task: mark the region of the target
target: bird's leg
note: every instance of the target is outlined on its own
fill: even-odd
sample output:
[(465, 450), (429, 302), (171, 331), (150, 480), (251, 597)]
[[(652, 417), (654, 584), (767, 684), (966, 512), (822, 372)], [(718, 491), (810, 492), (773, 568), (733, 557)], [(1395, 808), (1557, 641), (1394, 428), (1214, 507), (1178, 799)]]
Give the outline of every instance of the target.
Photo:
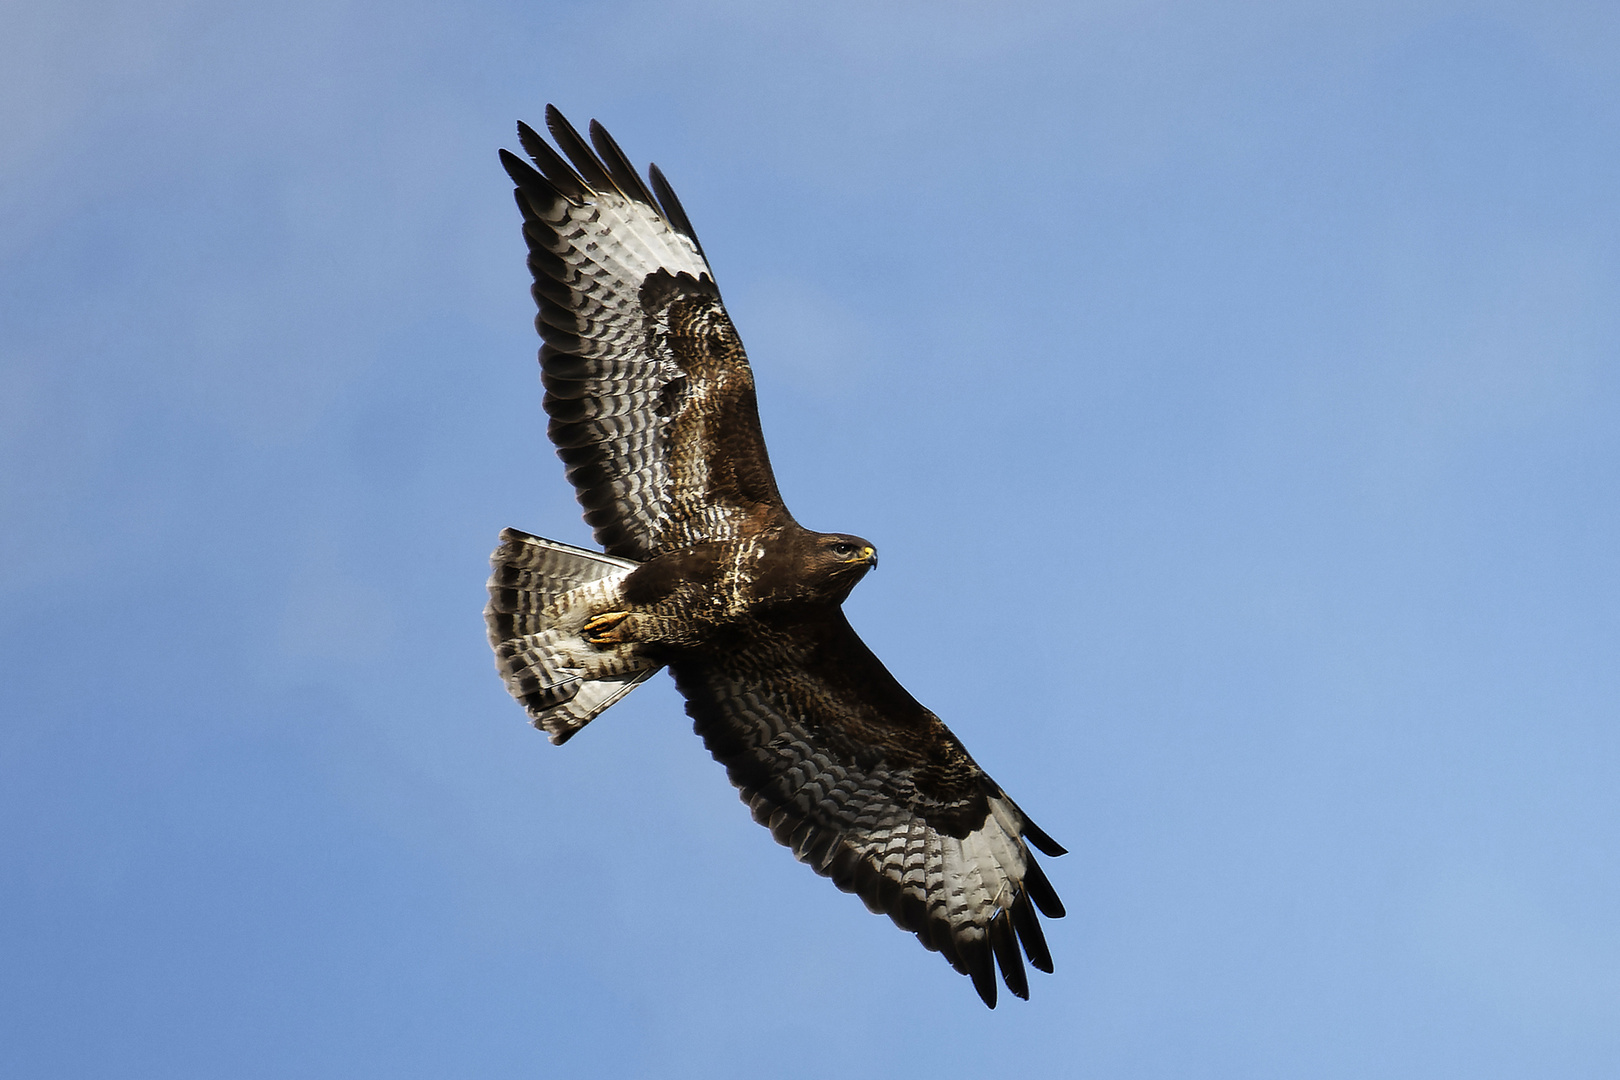
[(633, 613), (624, 611), (615, 611), (597, 615), (588, 620), (581, 629), (582, 636), (592, 645), (603, 646), (621, 643), (630, 640), (629, 626), (624, 625)]
[(621, 645), (657, 646), (676, 646), (689, 645), (702, 640), (699, 634), (704, 628), (700, 622), (685, 622), (654, 611), (620, 611), (603, 612), (591, 617), (580, 628), (580, 636), (591, 646), (602, 650)]

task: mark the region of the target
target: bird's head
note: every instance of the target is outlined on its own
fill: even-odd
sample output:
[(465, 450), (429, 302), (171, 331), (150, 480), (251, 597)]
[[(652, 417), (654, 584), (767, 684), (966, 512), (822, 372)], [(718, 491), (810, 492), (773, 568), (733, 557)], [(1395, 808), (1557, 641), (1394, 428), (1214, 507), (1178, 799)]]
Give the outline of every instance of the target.
[(816, 592), (841, 602), (860, 579), (878, 563), (875, 547), (863, 538), (845, 534), (817, 534), (807, 554), (806, 577)]

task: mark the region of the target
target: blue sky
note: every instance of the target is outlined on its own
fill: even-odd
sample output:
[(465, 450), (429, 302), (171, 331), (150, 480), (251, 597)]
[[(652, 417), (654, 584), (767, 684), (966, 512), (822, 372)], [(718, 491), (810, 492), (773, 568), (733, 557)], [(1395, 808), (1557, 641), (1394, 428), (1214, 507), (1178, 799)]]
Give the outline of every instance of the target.
[[(1092, 1077), (1610, 1077), (1620, 1071), (1620, 571), (1620, 16), (1612, 5), (1555, 3), (972, 4), (471, 3), (50, 3), (0, 13), (0, 842), (0, 1064), (22, 1077), (879, 1076), (1022, 1074)], [(545, 439), (518, 217), (494, 153), (548, 103), (606, 123), (636, 162), (658, 161), (687, 205), (755, 365), (767, 438), (787, 502), (806, 525), (871, 537), (884, 557), (847, 606), (867, 642), (1071, 855), (1045, 864), (1071, 915), (1047, 928), (1058, 971), (990, 1014), (944, 962), (795, 863), (747, 815), (660, 678), (559, 749), (530, 729), (494, 674), (480, 619), (488, 552), (506, 524), (578, 543), (589, 538)]]

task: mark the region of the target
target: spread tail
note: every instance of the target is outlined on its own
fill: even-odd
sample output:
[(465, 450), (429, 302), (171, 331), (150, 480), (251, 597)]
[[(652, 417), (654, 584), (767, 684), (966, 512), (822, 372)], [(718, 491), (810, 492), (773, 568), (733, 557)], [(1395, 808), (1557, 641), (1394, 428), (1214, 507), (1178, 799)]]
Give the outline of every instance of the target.
[(486, 622), (498, 669), (512, 696), (524, 705), (535, 727), (545, 730), (553, 743), (562, 744), (593, 718), (659, 670), (624, 648), (597, 649), (579, 634), (584, 622), (613, 596), (638, 563), (541, 538), (509, 528), (502, 531), (500, 545), (493, 554)]

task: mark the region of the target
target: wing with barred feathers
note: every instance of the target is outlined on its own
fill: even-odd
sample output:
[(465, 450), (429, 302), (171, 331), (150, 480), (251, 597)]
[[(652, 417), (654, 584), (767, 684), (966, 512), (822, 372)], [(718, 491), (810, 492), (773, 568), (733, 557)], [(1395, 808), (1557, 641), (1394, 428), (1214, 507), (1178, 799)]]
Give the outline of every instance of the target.
[(560, 153), (524, 124), (519, 138), (538, 168), (503, 150), (500, 157), (515, 183), (533, 275), (546, 410), (552, 419), (548, 431), (598, 541), (612, 555), (643, 561), (662, 551), (706, 541), (732, 539), (787, 518), (766, 454), (758, 416), (751, 370), (685, 212), (655, 165), (650, 171), (651, 191), (606, 131), (593, 121), (588, 144), (554, 108), (547, 106), (547, 125)]
[(857, 636), (839, 610), (826, 620), (763, 639), (721, 657), (670, 665), (698, 732), (760, 822), (800, 860), (896, 923), (969, 977), (987, 1005), (996, 1004), (996, 966), (1013, 994), (1027, 999), (1028, 985), (1019, 946), (1035, 968), (1051, 973), (1053, 964), (1035, 911), (1061, 918), (1064, 907), (1025, 843), (1053, 857), (1065, 851), (1036, 827), (976, 763), (944, 724), (908, 694)]

